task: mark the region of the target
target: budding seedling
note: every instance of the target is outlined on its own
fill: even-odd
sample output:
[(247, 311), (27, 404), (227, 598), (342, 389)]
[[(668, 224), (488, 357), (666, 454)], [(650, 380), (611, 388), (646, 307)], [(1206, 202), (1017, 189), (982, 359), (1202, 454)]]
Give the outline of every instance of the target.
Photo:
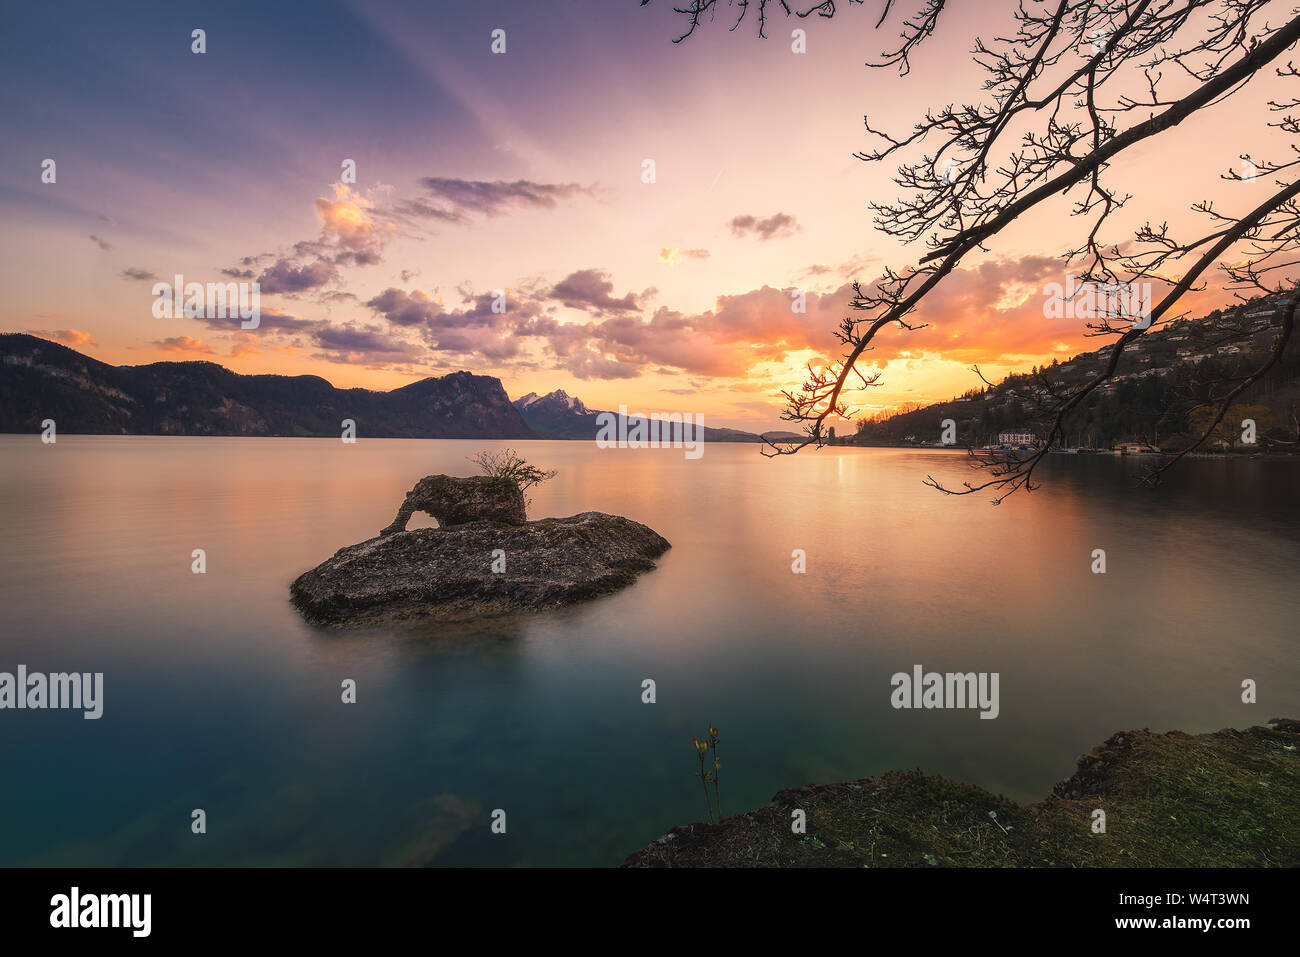
[[(701, 780), (705, 794), (710, 823), (714, 821), (714, 808), (716, 804), (717, 820), (721, 821), (721, 807), (718, 786), (718, 780), (721, 764), (717, 750), (719, 734), (717, 727), (710, 726), (708, 730), (708, 740), (702, 740), (696, 736), (692, 739), (699, 761), (700, 769), (694, 775)], [(714, 753), (712, 770), (706, 769), (706, 760), (711, 747)], [(713, 795), (710, 797), (709, 784), (713, 784)]]

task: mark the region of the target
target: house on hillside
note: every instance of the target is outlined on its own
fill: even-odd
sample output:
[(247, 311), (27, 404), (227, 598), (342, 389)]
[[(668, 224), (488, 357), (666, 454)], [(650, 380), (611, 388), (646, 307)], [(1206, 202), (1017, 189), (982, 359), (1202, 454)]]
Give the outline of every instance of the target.
[(999, 444), (1009, 446), (1034, 445), (1038, 442), (1038, 438), (1033, 432), (1027, 431), (1005, 431), (999, 433), (998, 440)]

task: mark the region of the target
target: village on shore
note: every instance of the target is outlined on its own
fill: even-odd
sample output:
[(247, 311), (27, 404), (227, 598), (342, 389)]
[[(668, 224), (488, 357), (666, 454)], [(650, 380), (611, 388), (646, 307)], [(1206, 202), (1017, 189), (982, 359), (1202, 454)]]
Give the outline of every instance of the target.
[(1300, 349), (1292, 342), (1261, 378), (1233, 402), (1221, 417), (1215, 384), (1235, 381), (1268, 363), (1282, 325), (1285, 296), (1264, 296), (1199, 318), (1178, 318), (1150, 331), (1125, 346), (1110, 377), (1094, 388), (1053, 433), (1053, 413), (1063, 398), (1076, 394), (1094, 380), (1112, 361), (1113, 344), (983, 385), (952, 399), (927, 405), (912, 403), (855, 422), (856, 434), (838, 436), (830, 429), (829, 444), (886, 447), (950, 448), (987, 452), (1038, 452), (1051, 435), (1050, 454), (1178, 454), (1196, 446), (1196, 454), (1288, 455), (1300, 451)]

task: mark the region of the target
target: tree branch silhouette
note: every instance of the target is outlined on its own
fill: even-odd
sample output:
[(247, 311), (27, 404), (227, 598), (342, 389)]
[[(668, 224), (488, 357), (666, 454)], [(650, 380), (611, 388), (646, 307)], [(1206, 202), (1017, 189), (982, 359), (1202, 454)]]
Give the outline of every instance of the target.
[[(1300, 14), (1277, 0), (1021, 0), (1013, 14), (1017, 29), (990, 42), (976, 39), (972, 58), (986, 73), (983, 100), (928, 111), (908, 134), (895, 137), (864, 120), (865, 131), (882, 145), (854, 155), (866, 162), (898, 161), (897, 182), (911, 193), (891, 203), (872, 204), (875, 229), (908, 245), (922, 240), (927, 249), (913, 265), (887, 269), (867, 288), (855, 282), (851, 310), (834, 333), (842, 352), (828, 368), (810, 367), (801, 389), (786, 391), (782, 419), (803, 425), (805, 438), (796, 444), (766, 444), (763, 455), (787, 455), (825, 444), (827, 419), (851, 415), (850, 394), (879, 385), (880, 371), (865, 374), (856, 367), (883, 329), (896, 326), (904, 333), (924, 326), (909, 318), (967, 257), (982, 252), (1012, 224), (1045, 212), (1062, 196), (1074, 197), (1069, 214), (1080, 219), (1077, 243), (1060, 253), (1064, 265), (1078, 268), (1080, 283), (1110, 287), (1145, 282), (1165, 290), (1151, 316), (1104, 315), (1086, 325), (1086, 336), (1117, 336), (1104, 368), (1080, 387), (1059, 392), (1043, 379), (1031, 397), (1048, 432), (1032, 456), (971, 453), (974, 467), (991, 470), (988, 480), (951, 489), (927, 476), (926, 484), (952, 495), (994, 489), (997, 503), (1019, 488), (1033, 490), (1032, 473), (1082, 399), (1113, 377), (1125, 346), (1175, 318), (1174, 307), (1216, 266), (1233, 292), (1281, 295), (1296, 291), (1295, 268), (1300, 262), (1300, 210), (1293, 172), (1300, 159), (1294, 142), (1286, 160), (1251, 160), (1253, 176), (1272, 179), (1277, 189), (1265, 202), (1243, 212), (1225, 212), (1204, 199), (1190, 209), (1208, 223), (1204, 234), (1180, 240), (1149, 220), (1121, 245), (1107, 235), (1115, 214), (1135, 199), (1109, 185), (1111, 165), (1159, 142), (1188, 118), (1241, 96), (1266, 70), (1283, 79), (1300, 79), (1286, 55), (1300, 39)], [(1293, 334), (1295, 296), (1282, 311), (1270, 360), (1228, 383), (1201, 383), (1217, 414), (1193, 447), (1203, 444), (1237, 398), (1277, 363)], [(944, 0), (913, 0), (921, 5), (902, 21), (901, 44), (868, 67), (895, 66), (906, 75), (914, 48), (936, 32)], [(1300, 97), (1263, 101), (1280, 119), (1267, 127), (1297, 135)], [(717, 2), (697, 0), (675, 11), (691, 18), (682, 40), (692, 35)], [(1220, 330), (1226, 342), (1249, 334), (1225, 316)], [(834, 17), (834, 3), (793, 14)], [(891, 0), (883, 4), (878, 28), (896, 11)], [(1147, 476), (1153, 483), (1187, 451)], [(1241, 182), (1245, 176), (1229, 169), (1221, 179)], [(731, 29), (740, 26), (747, 4), (736, 0), (740, 15)], [(1285, 16), (1276, 27), (1266, 19), (1270, 13)]]

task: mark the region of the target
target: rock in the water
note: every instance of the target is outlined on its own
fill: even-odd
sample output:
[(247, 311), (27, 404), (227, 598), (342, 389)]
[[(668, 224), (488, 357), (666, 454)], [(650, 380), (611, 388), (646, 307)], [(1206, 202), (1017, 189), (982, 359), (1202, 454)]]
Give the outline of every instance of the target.
[(632, 583), (639, 573), (650, 570), (671, 544), (647, 526), (622, 517), (599, 512), (586, 512), (573, 516), (513, 524), (496, 521), (476, 521), (430, 529), (393, 532), (340, 550), (331, 558), (299, 577), (291, 586), (292, 601), (305, 617), (320, 624), (377, 624), (398, 619), (420, 617), (448, 622), (562, 607), (603, 595)]
[(507, 478), (481, 476), (462, 478), (439, 474), (424, 477), (407, 494), (394, 521), (379, 533), (382, 537), (404, 530), (414, 511), (424, 511), (432, 516), (444, 527), (479, 521), (491, 521), (517, 525), (526, 522), (525, 500), (519, 485)]

